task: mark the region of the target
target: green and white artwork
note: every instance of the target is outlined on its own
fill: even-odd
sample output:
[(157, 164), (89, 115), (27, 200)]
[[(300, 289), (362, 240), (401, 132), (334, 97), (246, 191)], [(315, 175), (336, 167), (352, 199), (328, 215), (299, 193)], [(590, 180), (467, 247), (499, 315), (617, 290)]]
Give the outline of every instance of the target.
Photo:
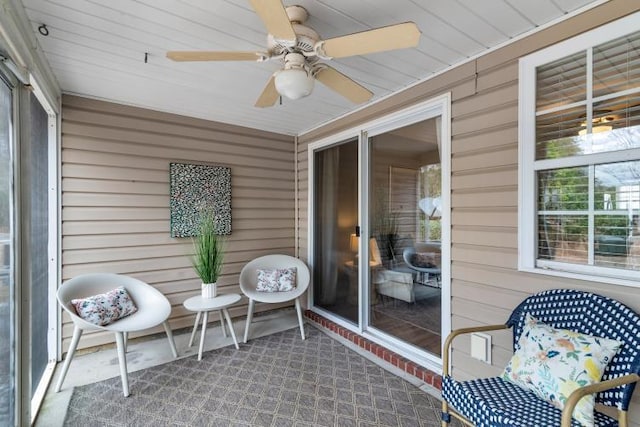
[(187, 237), (197, 235), (201, 213), (207, 211), (212, 212), (216, 221), (218, 235), (231, 235), (231, 172), (229, 167), (194, 164), (170, 163), (170, 225), (172, 237)]

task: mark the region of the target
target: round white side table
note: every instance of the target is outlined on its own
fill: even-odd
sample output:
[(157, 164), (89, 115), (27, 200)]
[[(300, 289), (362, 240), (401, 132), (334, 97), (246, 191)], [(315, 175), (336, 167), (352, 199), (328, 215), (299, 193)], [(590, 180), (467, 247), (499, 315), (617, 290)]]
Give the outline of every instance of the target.
[(197, 312), (194, 328), (191, 335), (188, 347), (192, 346), (201, 316), (203, 317), (199, 347), (198, 360), (201, 361), (203, 351), (209, 311), (217, 310), (220, 314), (221, 326), (224, 336), (227, 336), (223, 318), (223, 314), (227, 321), (229, 330), (236, 348), (239, 349), (231, 318), (226, 308), (238, 302), (242, 297), (238, 294), (227, 294), (212, 298), (204, 298), (201, 296), (196, 296), (186, 299), (183, 304), (186, 309), (190, 311)]

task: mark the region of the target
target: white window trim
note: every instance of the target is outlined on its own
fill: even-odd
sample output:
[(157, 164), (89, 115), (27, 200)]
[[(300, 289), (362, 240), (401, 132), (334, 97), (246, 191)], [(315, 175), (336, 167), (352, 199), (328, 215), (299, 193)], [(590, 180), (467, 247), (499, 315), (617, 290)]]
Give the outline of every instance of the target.
[[(536, 260), (537, 233), (536, 222), (536, 188), (535, 171), (544, 168), (544, 161), (535, 162), (536, 72), (536, 67), (568, 56), (636, 31), (640, 17), (640, 11), (631, 15), (536, 52), (520, 59), (519, 64), (519, 137), (518, 216), (519, 220), (518, 233), (518, 241), (519, 249), (518, 266), (519, 271), (633, 287), (640, 287), (640, 271), (625, 270), (587, 265), (572, 264), (543, 260)], [(629, 153), (638, 154), (637, 150), (627, 150), (623, 152), (598, 153), (566, 159), (566, 167), (585, 163), (586, 159), (601, 161), (627, 160)]]

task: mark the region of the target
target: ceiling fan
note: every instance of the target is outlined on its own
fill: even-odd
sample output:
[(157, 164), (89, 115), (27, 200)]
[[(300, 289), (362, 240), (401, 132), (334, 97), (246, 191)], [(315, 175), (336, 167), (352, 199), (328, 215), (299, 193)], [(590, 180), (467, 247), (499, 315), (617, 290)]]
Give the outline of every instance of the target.
[(311, 94), (316, 79), (354, 103), (366, 102), (373, 96), (372, 92), (335, 69), (320, 61), (397, 49), (414, 47), (418, 44), (420, 32), (415, 23), (408, 22), (324, 40), (310, 27), (303, 25), (308, 17), (307, 9), (297, 5), (285, 7), (280, 0), (251, 0), (251, 4), (269, 31), (266, 52), (237, 51), (233, 52), (215, 51), (169, 51), (166, 56), (173, 61), (254, 61), (261, 62), (274, 59), (283, 60), (283, 67), (272, 75), (255, 105), (259, 107), (273, 106), (281, 95), (291, 99), (298, 99)]

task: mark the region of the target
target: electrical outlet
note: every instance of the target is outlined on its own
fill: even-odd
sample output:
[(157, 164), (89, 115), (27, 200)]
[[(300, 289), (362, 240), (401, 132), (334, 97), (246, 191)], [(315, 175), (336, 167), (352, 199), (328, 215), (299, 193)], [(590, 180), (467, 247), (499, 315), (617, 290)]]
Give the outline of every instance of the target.
[(476, 359), (480, 360), (486, 363), (491, 364), (491, 335), (480, 333), (471, 333), (471, 356)]

